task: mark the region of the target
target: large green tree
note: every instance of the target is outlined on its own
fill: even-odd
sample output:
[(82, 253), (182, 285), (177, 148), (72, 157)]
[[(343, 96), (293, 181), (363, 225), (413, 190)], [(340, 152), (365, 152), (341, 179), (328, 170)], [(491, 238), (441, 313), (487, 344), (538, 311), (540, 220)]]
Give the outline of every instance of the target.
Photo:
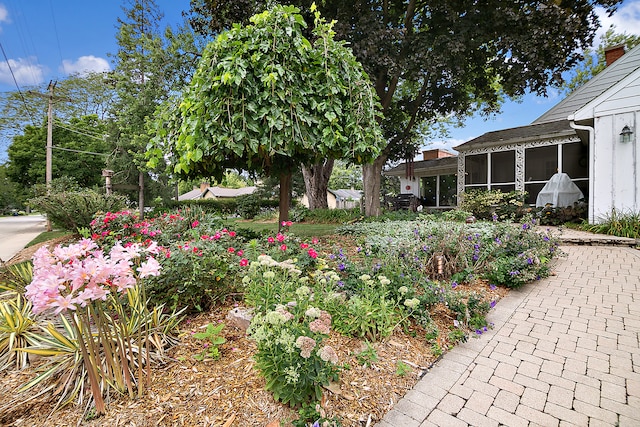
[[(102, 185), (101, 171), (105, 166), (105, 159), (111, 149), (103, 138), (105, 134), (105, 124), (95, 114), (78, 118), (73, 118), (67, 122), (56, 121), (53, 128), (53, 138), (52, 174), (54, 178), (65, 177), (70, 177), (87, 187)], [(34, 126), (28, 125), (24, 130), (22, 135), (16, 135), (8, 149), (8, 161), (6, 165), (6, 173), (10, 180), (26, 188), (45, 183), (46, 155), (47, 126), (45, 122), (40, 126)]]
[(335, 40), (331, 24), (325, 22), (315, 13), (315, 25), (309, 39), (301, 34), (306, 24), (296, 7), (279, 6), (252, 17), (248, 26), (235, 25), (231, 30), (221, 33), (205, 50), (200, 64), (178, 107), (157, 121), (155, 144), (149, 147), (150, 164), (154, 166), (170, 152), (173, 172), (186, 177), (211, 175), (220, 180), (227, 167), (280, 176), (280, 220), (288, 219), (291, 175), (300, 165), (311, 164), (325, 158), (347, 158), (354, 162), (362, 163), (378, 155), (382, 139), (376, 116), (377, 103), (368, 77), (345, 44)]
[[(381, 171), (387, 161), (412, 157), (421, 142), (421, 126), (427, 126), (442, 117), (463, 116), (478, 110), (488, 114), (497, 111), (505, 97), (518, 97), (529, 91), (544, 95), (548, 86), (560, 84), (563, 74), (581, 59), (581, 51), (591, 45), (599, 23), (595, 8), (600, 5), (611, 14), (622, 0), (489, 0), (481, 2), (474, 0), (323, 0), (318, 6), (325, 17), (336, 20), (336, 38), (348, 41), (355, 55), (370, 76), (381, 101), (382, 125), (387, 145), (373, 164), (364, 165), (365, 210), (368, 215), (378, 215)], [(242, 0), (246, 7), (226, 7), (223, 2), (212, 0), (191, 0), (191, 24), (200, 32), (214, 34), (231, 22), (244, 22), (247, 18), (244, 12), (266, 4), (268, 0)], [(305, 11), (309, 10), (312, 0), (290, 0)]]

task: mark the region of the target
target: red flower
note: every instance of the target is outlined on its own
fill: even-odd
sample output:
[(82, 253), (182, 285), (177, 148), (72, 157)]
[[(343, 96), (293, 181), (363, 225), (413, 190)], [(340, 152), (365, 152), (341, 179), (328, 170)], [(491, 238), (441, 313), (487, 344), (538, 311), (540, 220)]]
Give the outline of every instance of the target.
[(199, 221), (198, 220), (194, 220), (196, 221), (193, 221), (191, 225), (193, 229), (194, 228), (197, 227), (199, 225)]
[(309, 247), (309, 245), (305, 243), (301, 243), (300, 246), (301, 249), (305, 249)]
[(234, 237), (236, 236), (236, 232), (232, 231), (231, 231), (228, 233), (230, 237)]
[(274, 238), (270, 236), (270, 238), (269, 236), (267, 240), (268, 242), (269, 243), (274, 243), (275, 241), (275, 239)]
[(236, 253), (237, 255), (241, 257), (244, 253), (242, 250), (238, 250)]
[(242, 260), (241, 258), (239, 265), (243, 267), (248, 265), (248, 259), (244, 258)]
[(235, 252), (235, 248), (231, 247), (229, 247), (228, 250), (229, 253), (233, 253)]
[(284, 244), (283, 243), (280, 247), (280, 248), (282, 251), (286, 251), (287, 250), (287, 246)]
[(308, 251), (308, 254), (311, 258), (316, 259), (318, 256), (317, 252), (312, 248), (311, 247)]
[(203, 240), (208, 240), (209, 238), (209, 236), (207, 235), (202, 235), (199, 237)]

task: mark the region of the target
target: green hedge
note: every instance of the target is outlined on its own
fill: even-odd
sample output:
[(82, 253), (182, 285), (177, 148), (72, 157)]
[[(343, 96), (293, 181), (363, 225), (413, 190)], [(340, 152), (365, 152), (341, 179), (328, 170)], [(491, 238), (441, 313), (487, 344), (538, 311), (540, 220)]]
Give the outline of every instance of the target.
[(203, 199), (179, 201), (171, 200), (166, 203), (167, 208), (172, 209), (179, 209), (197, 206), (208, 212), (216, 212), (224, 214), (232, 214), (237, 213), (244, 218), (249, 219), (253, 218), (251, 209), (246, 209), (247, 202), (255, 200), (251, 205), (256, 205), (258, 209), (267, 208), (273, 208), (278, 207), (280, 201), (269, 199), (257, 199), (252, 195), (235, 198)]

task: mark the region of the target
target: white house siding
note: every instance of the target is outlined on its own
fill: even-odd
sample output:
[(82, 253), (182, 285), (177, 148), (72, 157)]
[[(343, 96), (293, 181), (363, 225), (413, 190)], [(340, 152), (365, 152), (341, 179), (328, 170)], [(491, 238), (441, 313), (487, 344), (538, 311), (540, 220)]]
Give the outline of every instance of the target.
[[(594, 168), (594, 193), (593, 197), (594, 217), (595, 222), (609, 215), (613, 208), (619, 213), (640, 211), (640, 174), (638, 170), (640, 163), (640, 150), (638, 146), (637, 125), (640, 111), (630, 111), (628, 112), (596, 117), (594, 123), (595, 133)], [(633, 131), (632, 140), (628, 143), (620, 143), (620, 133), (625, 125), (630, 127)]]

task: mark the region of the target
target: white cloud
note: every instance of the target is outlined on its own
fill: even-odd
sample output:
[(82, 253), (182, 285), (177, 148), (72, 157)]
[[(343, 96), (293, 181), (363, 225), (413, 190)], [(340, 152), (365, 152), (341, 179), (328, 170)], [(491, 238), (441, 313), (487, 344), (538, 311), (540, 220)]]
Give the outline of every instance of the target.
[[(0, 24), (3, 23), (10, 23), (11, 21), (9, 17), (9, 13), (8, 10), (5, 5), (0, 3)], [(2, 28), (0, 25), (0, 33), (2, 32)]]
[(14, 77), (19, 86), (28, 85), (36, 85), (44, 81), (44, 75), (46, 70), (44, 66), (37, 63), (37, 58), (33, 57), (27, 58), (9, 59), (8, 64), (4, 61), (0, 62), (0, 82), (12, 85), (14, 85)]
[(81, 75), (85, 75), (91, 72), (102, 72), (109, 71), (110, 67), (108, 61), (102, 58), (91, 55), (86, 56), (81, 56), (74, 62), (70, 60), (63, 60), (61, 71), (67, 74), (72, 74), (76, 73)]
[(626, 2), (620, 5), (615, 13), (609, 18), (603, 8), (599, 7), (596, 10), (602, 26), (598, 31), (594, 43), (597, 46), (600, 42), (600, 37), (614, 24), (616, 33), (640, 34), (640, 1), (635, 0)]

